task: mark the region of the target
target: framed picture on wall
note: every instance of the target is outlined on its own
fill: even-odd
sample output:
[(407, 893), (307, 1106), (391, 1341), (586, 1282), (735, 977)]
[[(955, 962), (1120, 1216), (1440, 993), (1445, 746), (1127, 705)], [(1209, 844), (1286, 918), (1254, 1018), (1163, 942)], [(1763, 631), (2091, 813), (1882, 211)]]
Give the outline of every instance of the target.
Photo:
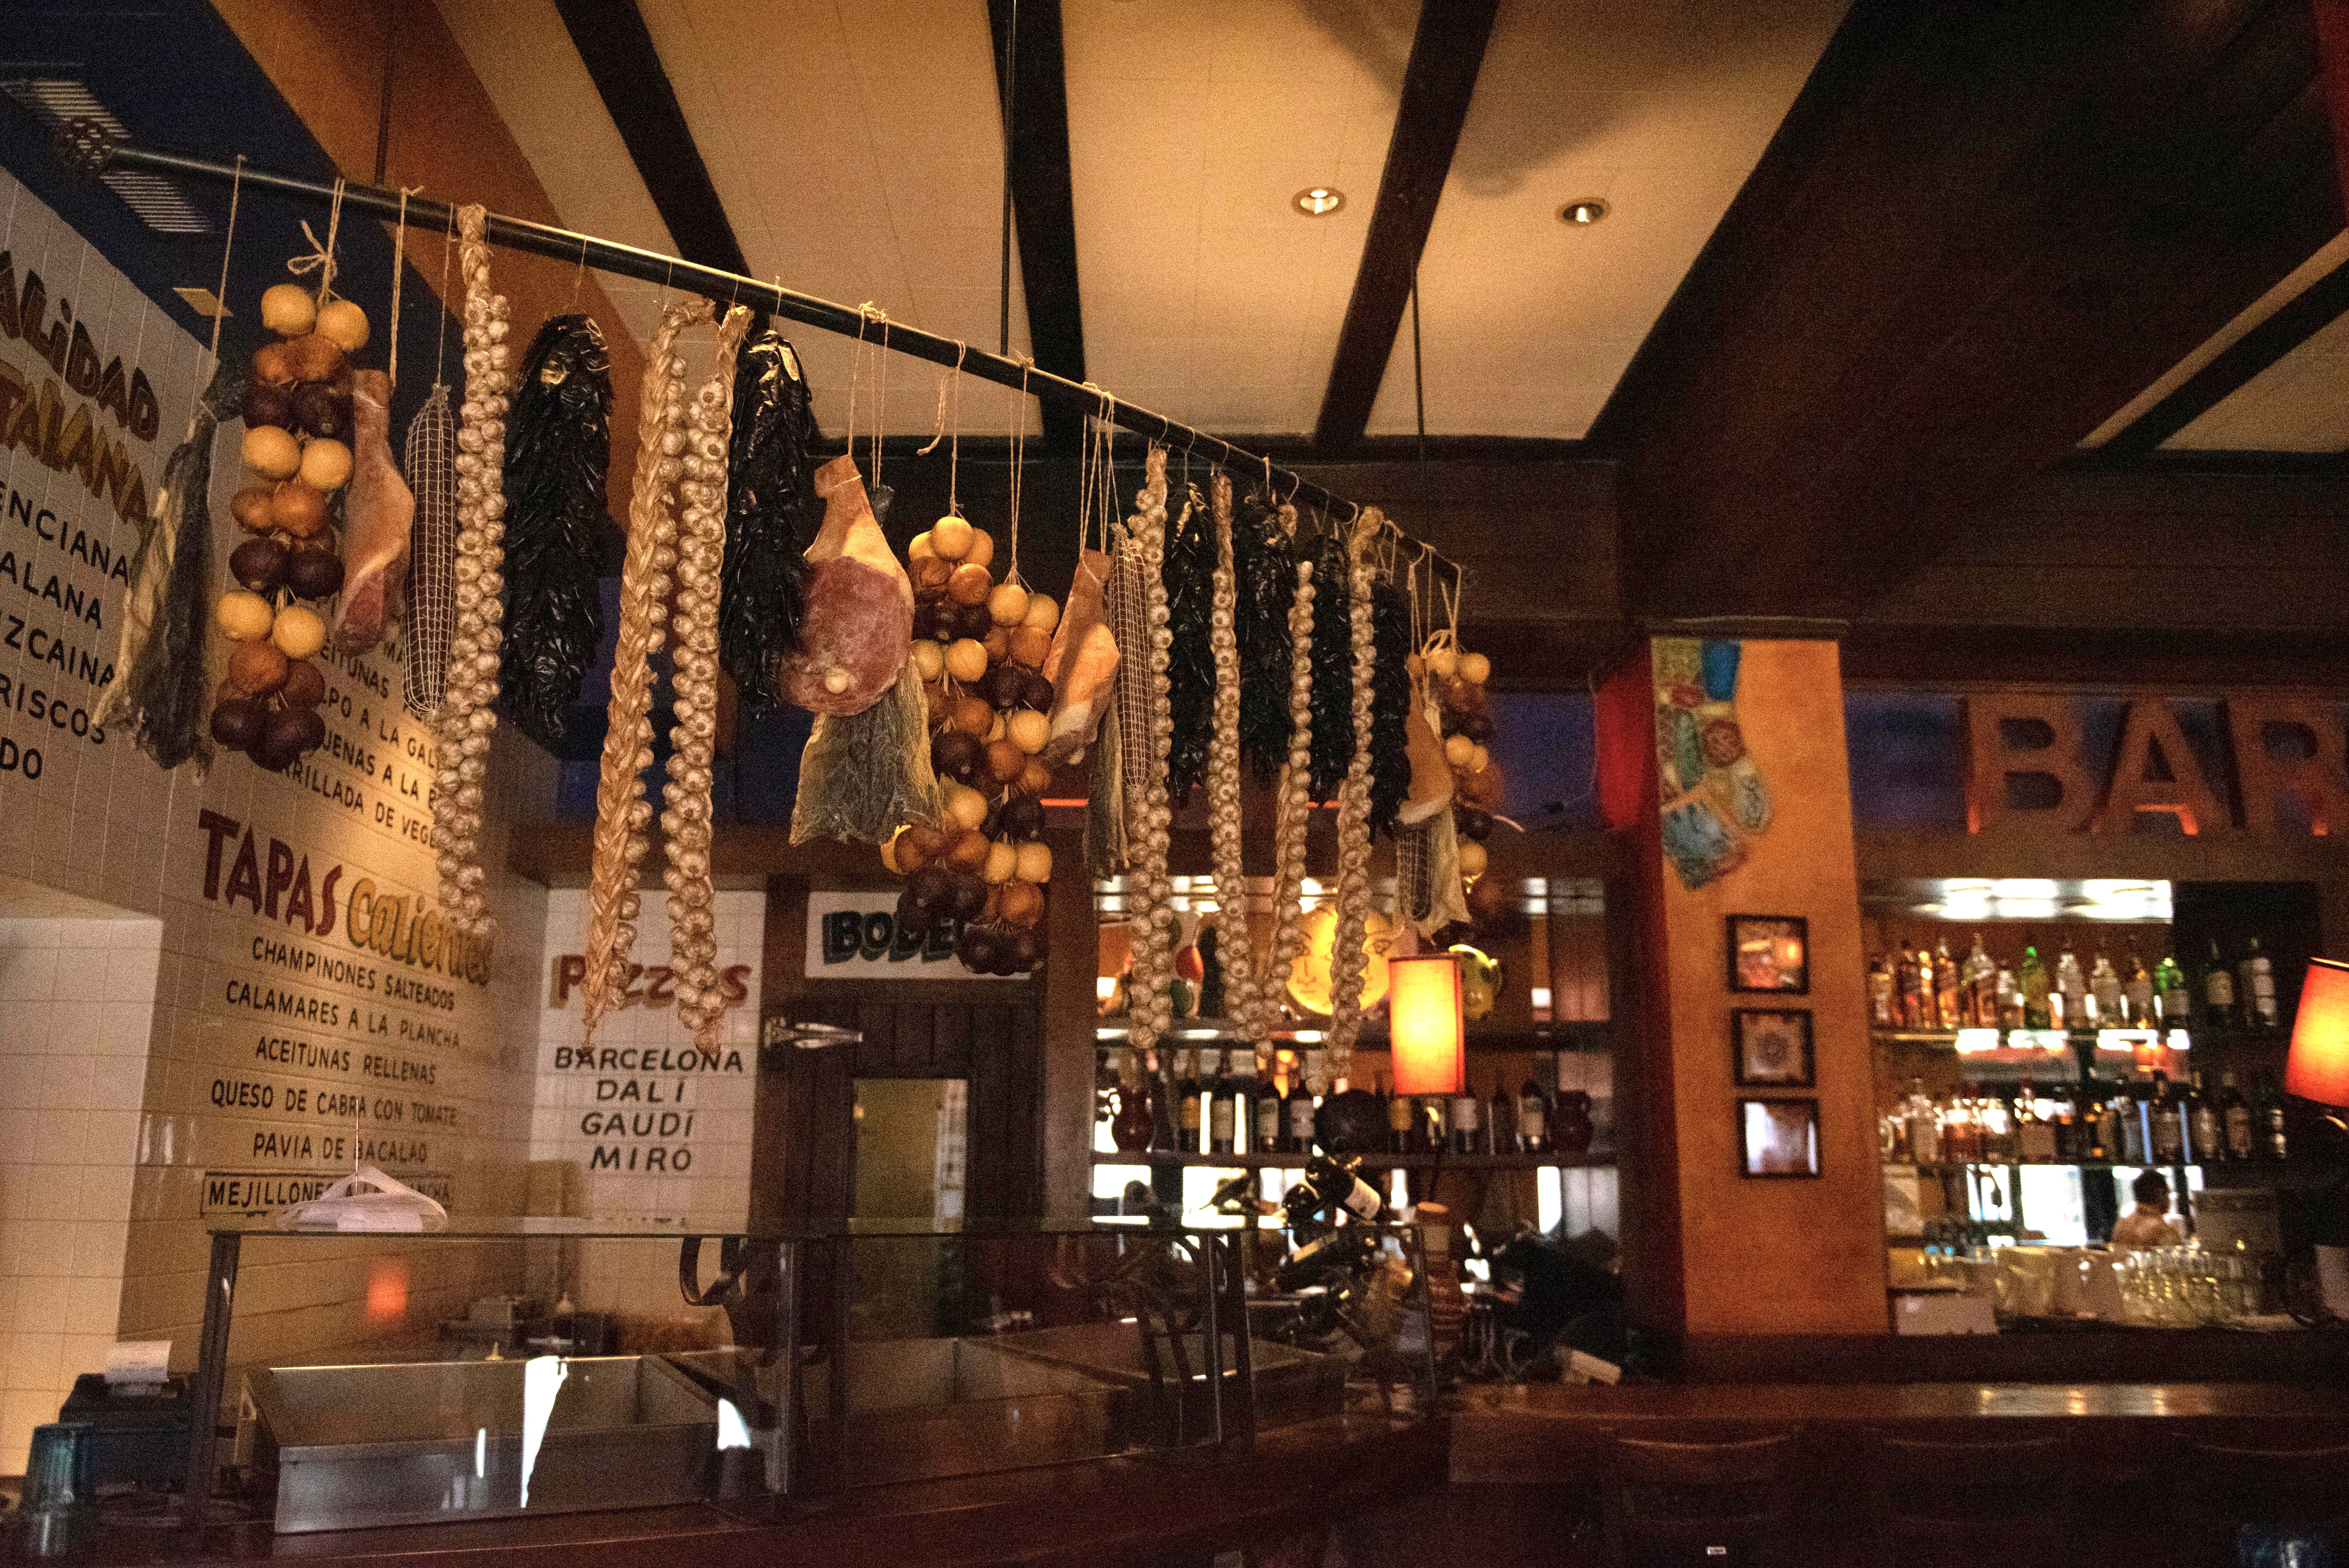
[(1727, 917), (1730, 991), (1741, 994), (1807, 995), (1807, 925), (1804, 917), (1733, 914)]
[(1808, 1010), (1738, 1008), (1732, 1010), (1733, 1030), (1733, 1082), (1739, 1087), (1784, 1088), (1815, 1088), (1815, 1065), (1812, 1015)]
[(1814, 1098), (1762, 1099), (1742, 1098), (1735, 1101), (1739, 1138), (1741, 1176), (1754, 1178), (1816, 1178), (1821, 1174), (1818, 1101)]

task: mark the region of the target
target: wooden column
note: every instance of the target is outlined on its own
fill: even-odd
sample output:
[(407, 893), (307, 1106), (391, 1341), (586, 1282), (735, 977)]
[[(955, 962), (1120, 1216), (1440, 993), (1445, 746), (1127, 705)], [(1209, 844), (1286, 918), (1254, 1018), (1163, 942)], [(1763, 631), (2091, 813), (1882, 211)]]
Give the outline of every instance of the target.
[[(1633, 835), (1631, 968), (1640, 1016), (1619, 1058), (1618, 1100), (1626, 1166), (1627, 1287), (1640, 1318), (1671, 1336), (1880, 1333), (1888, 1327), (1879, 1172), (1837, 646), (1827, 641), (1744, 641), (1739, 650), (1731, 705), (1673, 676), (1692, 655), (1687, 640), (1651, 638), (1599, 692), (1601, 804), (1610, 828)], [(1763, 1089), (1734, 1085), (1730, 1015), (1736, 1006), (1806, 1009), (1813, 1016), (1816, 1087)], [(1814, 1179), (1757, 1179), (1742, 1176), (1735, 1101), (1744, 1097), (1819, 1101), (1822, 1174)], [(1742, 995), (1730, 990), (1729, 915), (1799, 916), (1808, 923), (1808, 995)], [(1739, 846), (1694, 885), (1665, 851), (1662, 816), (1692, 802), (1714, 810)], [(1690, 789), (1662, 771), (1687, 755), (1668, 727), (1660, 764), (1659, 723), (1681, 725), (1661, 686), (1681, 686), (1680, 704), (1696, 716), (1708, 769)], [(1766, 824), (1745, 827), (1754, 817), (1755, 779), (1768, 799)], [(1751, 770), (1722, 776), (1741, 751)]]

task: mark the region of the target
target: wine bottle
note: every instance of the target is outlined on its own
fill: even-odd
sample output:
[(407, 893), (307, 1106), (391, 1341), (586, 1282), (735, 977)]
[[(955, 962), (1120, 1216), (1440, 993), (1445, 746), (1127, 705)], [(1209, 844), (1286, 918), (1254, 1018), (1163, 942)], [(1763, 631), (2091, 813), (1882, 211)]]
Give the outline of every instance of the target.
[(2284, 1099), (2272, 1083), (2263, 1079), (2260, 1119), (2263, 1134), (2261, 1152), (2271, 1161), (2282, 1161), (2289, 1158), (2290, 1150)]
[(1973, 933), (1971, 948), (1964, 965), (1963, 975), (1968, 1025), (1974, 1027), (1995, 1028), (2000, 1022), (1999, 965), (1987, 954), (1980, 931)]
[(1484, 1141), (1486, 1151), (1497, 1155), (1512, 1153), (1516, 1151), (1515, 1101), (1503, 1090), (1501, 1075), (1495, 1072), (1484, 1130)]
[(1299, 1059), (1292, 1066), (1288, 1094), (1284, 1105), (1286, 1124), (1283, 1150), (1289, 1153), (1310, 1154), (1315, 1145), (1315, 1109), (1304, 1059)]
[(2223, 1125), (2216, 1099), (2205, 1093), (2200, 1072), (2198, 1068), (2192, 1074), (2187, 1099), (2187, 1128), (2189, 1146), (2189, 1162), (2207, 1164), (2221, 1162), (2227, 1158)]
[(2085, 977), (2076, 956), (2067, 948), (2061, 953), (2054, 971), (2056, 994), (2060, 1004), (2060, 1016), (2055, 1017), (2051, 1026), (2061, 1027), (2068, 1031), (2090, 1027), (2092, 1023), (2087, 1006), (2087, 990)]
[(1282, 1108), (1278, 1090), (1268, 1076), (1257, 1073), (1255, 1053), (1251, 1050), (1243, 1054), (1239, 1068), (1244, 1095), (1240, 1103), (1248, 1123), (1247, 1152), (1259, 1155), (1275, 1152), (1279, 1148)]
[(1228, 1154), (1236, 1151), (1237, 1112), (1235, 1085), (1232, 1078), (1229, 1049), (1226, 1048), (1219, 1055), (1214, 1077), (1205, 1088), (1210, 1153)]
[(1466, 1083), (1464, 1074), (1459, 1091), (1452, 1097), (1449, 1107), (1453, 1152), (1461, 1155), (1471, 1155), (1480, 1152), (1481, 1129), (1481, 1101)]
[(2210, 962), (2204, 978), (2205, 1019), (2209, 1025), (2223, 1028), (2237, 1023), (2236, 996), (2233, 976), (2221, 956), (2218, 941), (2214, 937), (2210, 942)]
[(2127, 1008), (2123, 981), (2106, 953), (2099, 951), (2095, 958), (2090, 977), (2088, 1021), (2096, 1026), (2109, 1028), (2125, 1026)]
[(1194, 1050), (1181, 1051), (1178, 1062), (1177, 1099), (1180, 1147), (1183, 1152), (1195, 1153), (1202, 1151), (1202, 1087), (1197, 1075), (1197, 1052)]
[(1548, 1150), (1548, 1104), (1539, 1086), (1537, 1076), (1531, 1073), (1519, 1090), (1517, 1127), (1519, 1150), (1526, 1154), (1541, 1154)]
[(1414, 1150), (1414, 1136), (1418, 1124), (1416, 1109), (1412, 1097), (1398, 1092), (1392, 1097), (1385, 1107), (1392, 1150), (1397, 1153), (1407, 1153)]
[(2153, 1162), (2163, 1165), (2183, 1163), (2185, 1133), (2182, 1106), (2175, 1095), (2166, 1072), (2156, 1068), (2153, 1077), (2153, 1100), (2149, 1110), (2150, 1127), (2150, 1150)]
[(2257, 1150), (2256, 1130), (2251, 1109), (2236, 1082), (2230, 1068), (2221, 1073), (2220, 1114), (2227, 1158), (2231, 1161), (2248, 1161), (2255, 1157)]
[(2267, 1029), (2277, 1027), (2278, 1007), (2271, 962), (2261, 949), (2260, 939), (2255, 935), (2249, 939), (2248, 954), (2242, 965), (2244, 981), (2240, 993), (2246, 1026)]

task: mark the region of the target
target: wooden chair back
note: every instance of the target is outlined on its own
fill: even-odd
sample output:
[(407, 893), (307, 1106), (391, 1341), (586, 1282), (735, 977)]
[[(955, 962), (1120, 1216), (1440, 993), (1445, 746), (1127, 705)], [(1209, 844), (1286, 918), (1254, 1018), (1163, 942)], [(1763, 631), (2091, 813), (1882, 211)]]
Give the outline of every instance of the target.
[(1603, 1464), (1602, 1497), (1608, 1559), (1613, 1568), (1643, 1568), (1651, 1563), (1688, 1562), (1742, 1568), (1750, 1563), (1793, 1562), (1797, 1499), (1793, 1467), (1797, 1441), (1790, 1433), (1713, 1442), (1651, 1440), (1617, 1437), (1609, 1443)]

